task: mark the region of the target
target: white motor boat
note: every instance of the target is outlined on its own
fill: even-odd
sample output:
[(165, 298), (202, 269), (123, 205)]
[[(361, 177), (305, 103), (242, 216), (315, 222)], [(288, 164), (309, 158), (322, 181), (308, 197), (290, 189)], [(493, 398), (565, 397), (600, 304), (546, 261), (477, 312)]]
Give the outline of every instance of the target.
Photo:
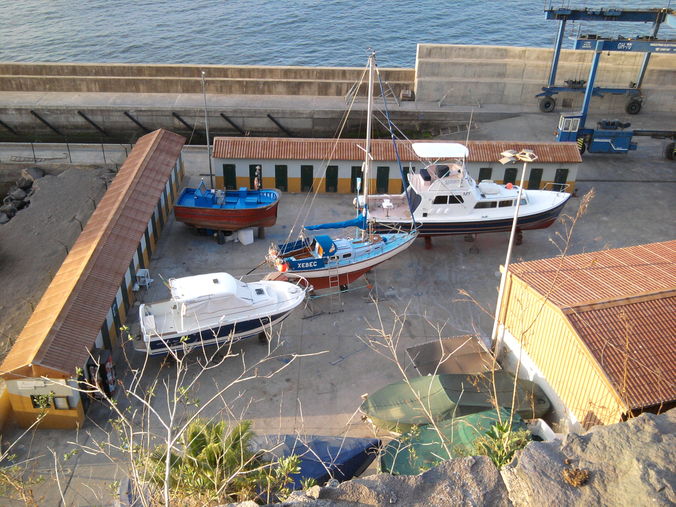
[(312, 289), (302, 277), (285, 278), (296, 282), (266, 279), (249, 283), (239, 280), (227, 273), (211, 273), (168, 280), (171, 299), (149, 304), (141, 304), (139, 310), (142, 336), (134, 342), (134, 348), (150, 355), (167, 354), (169, 350), (182, 351), (198, 347), (223, 344), (258, 335), (284, 320), (292, 311), (303, 303), (307, 292)]
[[(427, 162), (427, 166), (414, 173), (408, 173), (409, 186), (403, 194), (391, 194), (369, 195), (366, 200), (375, 231), (383, 233), (390, 230), (410, 227), (414, 224), (420, 236), (432, 236), (507, 231), (511, 230), (519, 188), (514, 184), (500, 185), (487, 179), (477, 184), (465, 169), (465, 161), (469, 152), (464, 145), (457, 143), (411, 143), (416, 155)], [(571, 194), (567, 193), (564, 185), (555, 189), (532, 190), (523, 188), (519, 210), (517, 228), (521, 230), (540, 229), (548, 227), (556, 220)], [(360, 195), (359, 206), (363, 205), (364, 200)]]

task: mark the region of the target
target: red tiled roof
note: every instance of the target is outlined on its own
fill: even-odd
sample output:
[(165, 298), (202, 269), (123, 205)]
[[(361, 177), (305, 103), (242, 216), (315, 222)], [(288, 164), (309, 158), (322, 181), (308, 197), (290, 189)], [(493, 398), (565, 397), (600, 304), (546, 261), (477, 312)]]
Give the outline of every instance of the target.
[(510, 273), (523, 280), (542, 295), (546, 295), (552, 303), (562, 308), (569, 307), (596, 301), (603, 301), (634, 296), (646, 293), (658, 293), (676, 288), (676, 240), (670, 241), (568, 256), (563, 258), (558, 257), (512, 264), (509, 269)]
[(623, 402), (631, 409), (647, 407), (676, 400), (676, 295), (651, 300), (616, 305), (604, 308), (584, 310), (567, 313), (567, 317), (580, 337), (603, 370)]
[(48, 373), (68, 377), (74, 375), (76, 368), (83, 366), (112, 304), (118, 289), (184, 144), (185, 138), (164, 130), (158, 130), (139, 139), (78, 238), (0, 368), (2, 376), (39, 376)]
[(512, 264), (508, 270), (562, 310), (583, 343), (603, 370), (619, 396), (630, 409), (646, 407), (676, 400), (676, 240), (670, 241), (541, 260)]
[[(339, 139), (278, 138), (260, 137), (215, 137), (214, 142), (214, 157), (224, 159), (297, 160), (363, 160), (364, 152), (359, 147), (364, 147), (365, 143), (364, 139)], [(515, 150), (532, 149), (538, 156), (538, 161), (542, 163), (581, 163), (581, 157), (576, 143), (488, 141), (459, 142), (468, 146), (469, 151), (468, 162), (497, 162), (501, 157), (500, 153), (507, 150)], [(372, 140), (372, 154), (375, 161), (397, 161), (392, 140)], [(411, 148), (411, 143), (420, 141), (397, 141), (400, 160), (407, 162), (414, 162), (419, 160)], [(446, 143), (450, 141), (421, 141), (435, 143)]]

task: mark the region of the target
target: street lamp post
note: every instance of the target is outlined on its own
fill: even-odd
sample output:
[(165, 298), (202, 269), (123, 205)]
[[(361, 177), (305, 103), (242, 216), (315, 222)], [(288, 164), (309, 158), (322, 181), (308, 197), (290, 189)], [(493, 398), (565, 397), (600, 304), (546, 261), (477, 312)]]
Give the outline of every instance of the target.
[(499, 161), (503, 164), (512, 163), (518, 161), (524, 162), (518, 190), (518, 194), (513, 219), (509, 242), (503, 272), (501, 278), (491, 338), (491, 343), (494, 347), (494, 353), (496, 358), (500, 356), (502, 345), (502, 334), (498, 337), (499, 317), (506, 284), (507, 274), (508, 271), (517, 228), (518, 217), (521, 201), (524, 180), (528, 163), (535, 161), (538, 157), (530, 150), (523, 150), (517, 153), (515, 150), (508, 150), (501, 153), (502, 157)]

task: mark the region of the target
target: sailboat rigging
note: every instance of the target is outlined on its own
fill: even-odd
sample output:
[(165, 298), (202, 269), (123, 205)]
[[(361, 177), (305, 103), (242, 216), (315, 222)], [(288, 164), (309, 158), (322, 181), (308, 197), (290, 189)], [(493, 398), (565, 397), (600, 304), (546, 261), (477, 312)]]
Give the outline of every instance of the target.
[[(417, 236), (417, 231), (411, 227), (392, 229), (375, 234), (373, 230), (373, 223), (369, 218), (368, 204), (359, 209), (357, 217), (347, 221), (305, 226), (299, 240), (271, 246), (267, 258), (268, 262), (279, 271), (299, 274), (306, 278), (315, 289), (338, 288), (344, 290), (354, 281), (376, 266), (408, 248)], [(366, 135), (364, 151), (365, 155), (362, 166), (363, 184), (363, 193), (359, 198), (368, 203), (370, 182), (369, 177), (372, 161), (371, 148), (374, 76), (376, 71), (375, 53), (371, 52), (368, 61), (368, 97)], [(328, 234), (312, 234), (312, 231), (331, 229), (345, 229), (356, 226), (359, 232), (356, 238), (346, 237), (333, 237)], [(385, 99), (381, 86), (381, 97)]]

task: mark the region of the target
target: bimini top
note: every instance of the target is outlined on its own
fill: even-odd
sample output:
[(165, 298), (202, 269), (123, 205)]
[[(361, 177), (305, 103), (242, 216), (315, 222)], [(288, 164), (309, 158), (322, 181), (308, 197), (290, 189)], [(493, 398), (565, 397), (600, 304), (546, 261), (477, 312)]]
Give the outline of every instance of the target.
[(330, 236), (326, 235), (319, 235), (315, 237), (317, 242), (321, 247), (325, 255), (331, 255), (335, 253), (336, 249), (335, 244)]
[(230, 295), (236, 295), (238, 285), (245, 285), (244, 283), (237, 280), (229, 274), (225, 273), (211, 273), (179, 278), (169, 280), (169, 286), (171, 293), (173, 299), (178, 302), (191, 302), (209, 299), (216, 297)]
[(435, 160), (466, 158), (469, 152), (466, 146), (458, 143), (433, 143), (412, 143), (412, 148), (417, 156), (422, 158), (437, 159)]

